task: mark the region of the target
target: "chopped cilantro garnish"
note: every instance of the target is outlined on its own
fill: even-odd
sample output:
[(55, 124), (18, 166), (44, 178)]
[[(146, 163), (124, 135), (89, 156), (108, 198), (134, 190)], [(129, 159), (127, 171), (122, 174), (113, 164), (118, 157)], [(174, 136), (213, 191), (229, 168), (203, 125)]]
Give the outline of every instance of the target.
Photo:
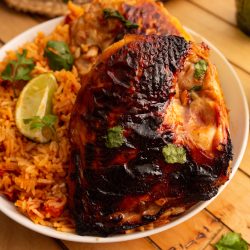
[(44, 56), (48, 58), (49, 67), (53, 70), (60, 70), (62, 69), (71, 70), (73, 65), (74, 60), (72, 55), (67, 44), (65, 42), (61, 41), (48, 41), (44, 52)]
[(167, 144), (167, 145), (163, 147), (162, 152), (163, 155), (165, 159), (166, 164), (167, 163), (172, 163), (170, 164), (177, 163), (184, 164), (186, 161), (186, 152), (184, 148), (182, 147), (177, 146), (173, 144)]
[(242, 238), (240, 234), (234, 232), (230, 232), (222, 236), (220, 240), (215, 244), (215, 248), (218, 250), (248, 250), (248, 246), (246, 241), (243, 239)]
[(111, 9), (105, 9), (103, 10), (104, 18), (107, 19), (109, 18), (118, 19), (126, 28), (131, 29), (138, 28), (139, 26), (138, 24), (134, 23), (129, 20), (125, 19), (124, 16), (121, 15), (119, 11)]
[(1, 77), (4, 81), (5, 80), (12, 82), (21, 81), (19, 80), (27, 81), (31, 79), (31, 78), (30, 74), (34, 67), (35, 67), (34, 60), (31, 58), (27, 58), (27, 50), (23, 50), (22, 54), (17, 53), (17, 59), (15, 60), (11, 60), (7, 65), (3, 72), (1, 73)]
[(197, 85), (193, 86), (193, 87), (188, 90), (190, 91), (198, 91), (202, 90), (202, 85)]
[(106, 141), (105, 146), (109, 148), (116, 148), (122, 146), (122, 145), (124, 142), (123, 132), (123, 128), (120, 126), (116, 126), (111, 128), (107, 130), (107, 136), (105, 136)]
[(205, 74), (207, 70), (207, 62), (205, 60), (201, 60), (197, 62), (197, 64), (196, 62), (194, 66), (195, 68), (194, 77), (197, 79), (202, 79), (200, 78), (204, 77)]
[(54, 126), (57, 120), (57, 116), (50, 114), (49, 114), (42, 117), (36, 116), (26, 119), (23, 120), (24, 124), (29, 124), (31, 130), (37, 129), (41, 130), (42, 134), (45, 138), (49, 140), (55, 137), (56, 133), (55, 127)]

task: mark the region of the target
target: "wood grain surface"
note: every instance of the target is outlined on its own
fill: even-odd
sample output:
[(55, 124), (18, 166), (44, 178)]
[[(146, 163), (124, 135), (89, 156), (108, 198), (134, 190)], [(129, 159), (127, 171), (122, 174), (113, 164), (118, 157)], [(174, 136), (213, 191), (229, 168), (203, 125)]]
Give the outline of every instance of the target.
[[(241, 233), (245, 240), (250, 244), (250, 142), (248, 142), (247, 150), (241, 163), (240, 168), (231, 182), (223, 192), (204, 210), (189, 220), (167, 231), (145, 238), (127, 242), (108, 244), (82, 244), (58, 240), (41, 235), (24, 228), (0, 213), (0, 250), (11, 249), (11, 250), (36, 249), (55, 250), (53, 249), (72, 250), (135, 250), (139, 249), (148, 250), (177, 250), (181, 249), (196, 250), (211, 250), (215, 249), (213, 245), (219, 240), (222, 235), (230, 231), (235, 231)], [(235, 15), (236, 9), (234, 0), (221, 1), (215, 0), (170, 0), (165, 4), (168, 10), (180, 20), (183, 24), (204, 36), (220, 49), (231, 63), (235, 69), (242, 82), (249, 103), (250, 105), (250, 38), (243, 33), (237, 28)], [(11, 39), (25, 30), (47, 19), (46, 18), (29, 14), (19, 13), (7, 7), (2, 3), (0, 3), (0, 47)]]

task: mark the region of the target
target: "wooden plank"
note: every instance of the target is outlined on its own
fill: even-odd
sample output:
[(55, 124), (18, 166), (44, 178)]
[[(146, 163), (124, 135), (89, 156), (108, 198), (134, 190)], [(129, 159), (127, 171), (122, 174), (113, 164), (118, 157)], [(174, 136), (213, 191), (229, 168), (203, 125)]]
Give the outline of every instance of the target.
[(60, 250), (60, 249), (53, 239), (50, 238), (39, 234), (27, 229), (8, 218), (0, 212), (0, 222), (1, 220), (0, 227), (0, 249), (3, 250), (24, 250), (31, 249), (42, 250), (46, 249), (53, 250)]
[(221, 238), (221, 237), (229, 232), (231, 232), (231, 230), (224, 226), (220, 232), (216, 235), (210, 243), (210, 245), (213, 245), (217, 243)]
[(12, 38), (26, 30), (31, 27), (39, 23), (38, 21), (25, 14), (17, 12), (9, 8), (2, 2), (0, 4), (0, 24), (1, 22), (0, 29), (0, 38), (3, 42), (7, 42), (8, 41)]
[(0, 49), (4, 44), (0, 39)]
[(212, 15), (191, 3), (186, 1), (168, 1), (165, 5), (169, 11), (179, 19), (183, 24), (197, 32), (202, 35), (209, 40), (214, 44), (224, 53), (226, 57), (230, 59), (233, 63), (238, 65), (250, 73), (250, 38), (244, 34), (238, 29), (218, 18)]
[(223, 226), (216, 218), (212, 216), (206, 211), (202, 211), (197, 215), (189, 220), (171, 229), (158, 234), (154, 235), (150, 237), (155, 243), (163, 249), (174, 249), (176, 250), (181, 249), (185, 249), (192, 250), (203, 249), (207, 245), (208, 245), (212, 238), (221, 230)]
[(209, 205), (207, 209), (224, 223), (231, 229), (236, 232), (241, 233), (244, 239), (250, 244), (250, 201), (249, 197), (250, 191), (250, 178), (240, 171), (238, 171), (235, 176), (231, 182), (223, 192), (218, 196), (216, 200)]
[[(11, 235), (15, 235), (15, 238), (8, 240), (10, 243), (15, 242), (15, 246), (18, 246), (18, 249), (33, 249), (36, 243), (40, 248), (35, 249), (58, 249), (56, 245), (52, 247), (46, 243), (48, 239), (47, 237), (41, 236), (26, 229), (23, 228), (14, 223), (14, 229), (8, 225), (4, 223), (0, 215), (0, 222), (1, 220), (0, 229), (1, 227), (5, 228), (1, 230), (0, 239), (2, 239), (2, 243), (5, 247), (6, 241)], [(192, 234), (193, 237), (190, 237), (191, 241), (193, 239), (199, 242), (191, 245), (188, 249), (200, 249), (199, 246), (204, 247), (207, 243), (206, 239), (203, 238), (196, 240), (197, 235), (198, 231), (203, 232), (201, 227), (200, 231), (199, 228), (199, 220), (203, 220), (201, 224), (207, 223), (206, 216), (213, 217), (205, 212), (201, 212), (206, 214), (205, 215), (199, 216), (197, 220), (194, 218), (190, 220), (189, 226), (185, 226), (177, 232), (173, 230), (177, 228), (182, 226), (187, 223), (187, 222), (179, 226), (168, 231), (166, 231), (166, 235), (161, 232), (162, 241), (167, 241), (168, 243), (171, 239), (176, 245), (178, 250), (180, 247), (179, 242), (184, 245), (189, 243), (190, 244), (190, 240), (184, 237), (186, 234), (190, 236), (189, 232), (193, 230), (194, 225), (196, 226), (197, 230), (196, 234)], [(1, 25), (0, 28), (0, 39), (3, 35), (6, 39), (4, 41), (8, 40), (12, 37), (26, 29), (31, 26), (38, 22), (27, 16), (14, 12), (10, 15), (7, 11), (3, 12), (2, 9), (3, 5), (0, 5), (0, 22), (5, 24), (6, 20), (11, 20), (14, 18), (14, 25), (12, 20), (9, 26)], [(91, 249), (98, 249), (106, 250), (119, 249), (119, 250), (131, 248), (131, 250), (136, 249), (155, 249), (153, 245), (151, 245), (146, 239), (144, 239), (133, 241), (121, 243), (107, 244), (97, 244), (99, 245), (91, 244), (80, 244), (68, 242), (63, 242), (71, 249), (77, 249), (81, 250), (82, 249), (86, 250)], [(221, 224), (218, 222), (214, 222), (215, 226), (211, 225), (211, 230), (209, 233), (212, 235), (216, 234), (221, 228)], [(210, 39), (207, 35), (202, 31), (212, 33), (215, 31), (206, 30), (200, 26), (201, 33), (209, 39)], [(249, 75), (243, 72), (240, 78), (245, 78), (246, 88), (248, 89), (247, 79)], [(18, 237), (18, 241), (16, 235), (21, 235), (20, 238), (29, 239), (30, 245), (27, 245), (26, 240), (24, 242)], [(247, 169), (247, 164), (249, 157), (242, 161), (243, 168), (245, 161), (245, 166), (244, 170)], [(8, 245), (5, 249), (16, 249), (12, 245)], [(196, 22), (200, 23), (200, 15), (197, 16)], [(243, 54), (244, 58), (249, 53), (240, 53), (239, 56)], [(172, 2), (176, 5), (180, 4), (176, 0)], [(219, 36), (222, 38), (215, 38), (223, 40), (222, 32)], [(236, 207), (237, 200), (232, 200), (231, 203), (234, 202)], [(245, 190), (240, 190), (245, 193), (250, 190), (249, 189)], [(196, 23), (193, 28), (200, 32), (196, 27)], [(21, 229), (18, 232), (17, 227), (21, 227)], [(230, 48), (231, 45), (229, 45), (230, 50), (234, 50), (234, 48)], [(215, 27), (218, 33), (219, 28)], [(195, 22), (195, 18), (191, 21), (195, 23)], [(188, 15), (194, 15), (192, 12)], [(227, 27), (225, 24), (223, 29)], [(209, 241), (213, 236), (209, 237)], [(223, 45), (222, 40), (220, 45)], [(217, 20), (214, 16), (213, 19)], [(186, 12), (184, 6), (184, 12)], [(240, 48), (239, 42), (238, 44), (239, 48)], [(235, 216), (234, 219), (238, 219)], [(216, 39), (215, 44), (217, 45)], [(29, 232), (27, 234), (26, 230)], [(170, 233), (173, 231), (175, 233)], [(168, 249), (167, 247), (163, 249)], [(9, 19), (10, 17), (11, 15), (11, 19)], [(152, 237), (156, 237), (157, 235)], [(225, 46), (225, 39), (224, 44)], [(42, 239), (41, 241), (40, 236)], [(19, 18), (16, 17), (19, 16)], [(250, 93), (250, 91), (247, 92)], [(2, 250), (2, 244), (1, 247)], [(237, 36), (239, 35), (234, 35)], [(212, 39), (211, 40), (213, 43)], [(245, 50), (248, 51), (250, 50)]]
[(144, 239), (140, 239), (131, 241), (117, 243), (97, 244), (77, 243), (67, 241), (63, 241), (64, 244), (71, 250), (117, 250), (117, 249), (122, 250), (128, 250), (126, 249), (132, 250), (136, 250), (140, 249), (147, 250), (156, 250), (155, 246), (149, 242), (146, 238), (142, 238)]
[[(213, 246), (221, 239), (221, 237), (229, 232), (230, 232), (232, 231), (225, 227), (218, 233), (220, 234), (217, 234), (215, 238), (210, 242), (210, 246), (213, 248), (210, 249), (214, 250), (214, 247)], [(250, 245), (248, 244), (249, 249), (250, 249)], [(206, 248), (205, 250), (207, 250)]]
[[(239, 68), (235, 66), (234, 67), (242, 83), (246, 97), (247, 97), (248, 105), (250, 108), (250, 74), (249, 74), (245, 72)], [(240, 169), (241, 169), (245, 172), (250, 176), (250, 140), (248, 140), (248, 143), (247, 148), (242, 161), (240, 165)]]
[(231, 231), (227, 228), (225, 227), (223, 227), (221, 231), (214, 237), (210, 243), (204, 250), (215, 250), (214, 245), (215, 244), (219, 241), (222, 236), (223, 235)]
[[(229, 232), (230, 232), (232, 231), (227, 228), (227, 227), (223, 227), (223, 228), (210, 243), (204, 250), (215, 250), (214, 246), (221, 238), (221, 237)], [(250, 250), (250, 246), (248, 244), (248, 246)]]
[(240, 165), (240, 169), (241, 169), (247, 174), (250, 176), (250, 140), (248, 137), (248, 142), (245, 154), (244, 155), (244, 156)]
[(246, 96), (247, 98), (249, 108), (250, 106), (250, 74), (247, 73), (242, 70), (236, 66), (234, 66), (234, 68), (240, 79)]
[(204, 0), (188, 0), (191, 2), (211, 13), (230, 23), (234, 25), (236, 25), (236, 9), (235, 0), (227, 0), (225, 5), (225, 1), (211, 0), (210, 1)]

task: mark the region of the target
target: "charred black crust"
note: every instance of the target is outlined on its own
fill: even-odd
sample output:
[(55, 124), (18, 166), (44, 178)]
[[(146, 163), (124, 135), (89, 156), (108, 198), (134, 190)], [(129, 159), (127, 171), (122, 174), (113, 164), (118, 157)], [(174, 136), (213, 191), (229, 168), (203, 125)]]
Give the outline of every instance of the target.
[(220, 145), (223, 147), (222, 154), (220, 153), (217, 158), (216, 156), (215, 163), (215, 171), (218, 177), (219, 176), (226, 176), (228, 173), (228, 163), (233, 160), (233, 147), (229, 132), (227, 132), (227, 143), (223, 145)]
[[(135, 6), (136, 5), (123, 4), (121, 13), (122, 12), (126, 19), (127, 19), (134, 23), (140, 23), (140, 27), (136, 29), (126, 30), (125, 29), (124, 33), (143, 34), (148, 34), (149, 31), (153, 31), (154, 34), (165, 35), (180, 35), (180, 33), (178, 29), (172, 24), (169, 17), (163, 14), (161, 8), (160, 10), (159, 5), (141, 1), (143, 2), (142, 3)], [(150, 15), (147, 14), (150, 13)]]
[[(135, 94), (133, 104), (139, 103), (143, 101), (143, 105), (140, 106), (141, 111), (145, 111), (146, 108), (153, 107), (158, 110), (160, 104), (163, 104), (168, 101), (172, 85), (173, 74), (181, 67), (181, 59), (187, 54), (189, 45), (183, 38), (175, 36), (157, 36), (153, 35), (147, 37), (146, 41), (139, 41), (128, 44), (123, 47), (110, 57), (107, 61), (108, 68), (106, 69), (108, 75), (113, 82), (114, 88), (118, 85), (122, 87), (123, 91), (132, 86), (135, 88)], [(142, 71), (140, 75), (136, 71), (140, 68)]]
[[(217, 193), (218, 187), (214, 184), (219, 177), (227, 174), (228, 164), (232, 157), (232, 147), (229, 135), (227, 143), (211, 165), (197, 165), (188, 152), (186, 164), (166, 164), (162, 154), (162, 148), (173, 141), (173, 135), (170, 130), (158, 131), (163, 121), (164, 111), (174, 94), (173, 80), (178, 70), (182, 68), (185, 58), (189, 52), (190, 44), (180, 37), (174, 36), (161, 36), (151, 35), (130, 43), (115, 51), (111, 56), (97, 64), (91, 74), (88, 85), (80, 91), (72, 117), (76, 118), (87, 131), (87, 135), (94, 139), (83, 146), (77, 137), (72, 140), (72, 162), (75, 169), (70, 175), (73, 181), (75, 179), (76, 190), (73, 198), (77, 232), (82, 235), (98, 235), (105, 236), (140, 226), (156, 220), (168, 209), (172, 207), (186, 207), (186, 205), (209, 199)], [(121, 147), (109, 149), (105, 145), (105, 138), (108, 128), (117, 125), (123, 126), (125, 141)], [(139, 204), (139, 198), (144, 195), (148, 195), (148, 204), (162, 197), (167, 197), (172, 199), (155, 214), (143, 214), (145, 208)], [(120, 217), (112, 217), (111, 215), (117, 212), (125, 212), (131, 206), (130, 199), (136, 202), (136, 211), (142, 215), (140, 219), (129, 223)], [(103, 82), (103, 87), (97, 87), (96, 82)], [(82, 112), (81, 106), (85, 106)]]

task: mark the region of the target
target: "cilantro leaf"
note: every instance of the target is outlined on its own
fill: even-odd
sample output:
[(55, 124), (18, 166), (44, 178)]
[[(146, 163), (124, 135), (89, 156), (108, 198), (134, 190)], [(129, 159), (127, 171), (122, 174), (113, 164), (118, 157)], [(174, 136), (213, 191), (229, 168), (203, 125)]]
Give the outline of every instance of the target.
[(108, 130), (107, 136), (105, 136), (106, 141), (105, 146), (109, 148), (116, 148), (122, 146), (122, 145), (124, 142), (123, 132), (123, 128), (120, 126), (116, 126), (109, 129)]
[(68, 46), (65, 42), (61, 41), (48, 41), (44, 52), (44, 56), (48, 58), (49, 67), (53, 70), (60, 70), (62, 69), (71, 70), (73, 65), (74, 59), (70, 51)]
[(30, 123), (33, 119), (31, 118), (27, 119), (23, 119), (24, 124), (26, 124), (26, 125)]
[(167, 145), (163, 147), (162, 152), (163, 155), (166, 163), (172, 163), (170, 164), (177, 163), (184, 164), (186, 161), (186, 152), (184, 148), (182, 147), (177, 146), (173, 144), (167, 144)]
[(26, 65), (32, 65), (34, 64), (33, 59), (29, 58), (27, 58), (27, 50), (23, 50), (23, 54), (17, 54), (17, 59), (19, 60), (17, 60), (19, 64)]
[(40, 122), (39, 121), (35, 122), (33, 121), (30, 125), (30, 129), (32, 130), (37, 129), (41, 129), (43, 127), (45, 127), (43, 126), (45, 125)]
[(57, 116), (50, 114), (48, 114), (41, 118), (42, 117), (36, 116), (30, 118), (24, 119), (23, 120), (24, 124), (29, 125), (30, 130), (38, 129), (41, 130), (43, 136), (47, 139), (51, 139), (55, 137), (55, 135), (56, 131), (54, 126), (57, 120)]
[(190, 91), (198, 91), (202, 90), (202, 85), (197, 85), (193, 86), (193, 87), (188, 90)]
[(56, 122), (57, 120), (57, 116), (50, 114), (47, 115), (42, 118), (42, 122), (48, 126), (53, 126)]
[(21, 67), (17, 68), (16, 73), (15, 80), (18, 80), (16, 81), (20, 80), (29, 81), (31, 79), (30, 74), (31, 70), (32, 72), (33, 66), (28, 66), (26, 67)]
[(11, 81), (9, 82), (14, 82), (22, 80), (27, 81), (31, 79), (31, 78), (30, 74), (34, 67), (35, 67), (34, 60), (31, 58), (27, 58), (27, 50), (23, 50), (22, 54), (18, 53), (17, 54), (17, 59), (15, 60), (11, 60), (6, 66), (6, 67), (1, 74), (1, 78), (4, 80)]
[(119, 11), (111, 9), (105, 9), (103, 10), (104, 18), (106, 19), (110, 18), (117, 19), (128, 29), (134, 29), (139, 27), (139, 25), (130, 21), (130, 20), (125, 19), (124, 16), (121, 15)]
[(242, 238), (240, 234), (234, 232), (230, 232), (222, 236), (220, 240), (215, 244), (215, 248), (218, 250), (248, 250), (248, 246), (246, 241), (243, 239)]
[(207, 62), (204, 60), (199, 60), (196, 64), (195, 62), (194, 68), (195, 66), (194, 78), (198, 79), (202, 79), (200, 78), (204, 77), (205, 74), (207, 70)]
[(12, 67), (11, 63), (9, 63), (1, 74), (2, 79), (8, 81), (12, 81), (13, 77), (12, 76)]

